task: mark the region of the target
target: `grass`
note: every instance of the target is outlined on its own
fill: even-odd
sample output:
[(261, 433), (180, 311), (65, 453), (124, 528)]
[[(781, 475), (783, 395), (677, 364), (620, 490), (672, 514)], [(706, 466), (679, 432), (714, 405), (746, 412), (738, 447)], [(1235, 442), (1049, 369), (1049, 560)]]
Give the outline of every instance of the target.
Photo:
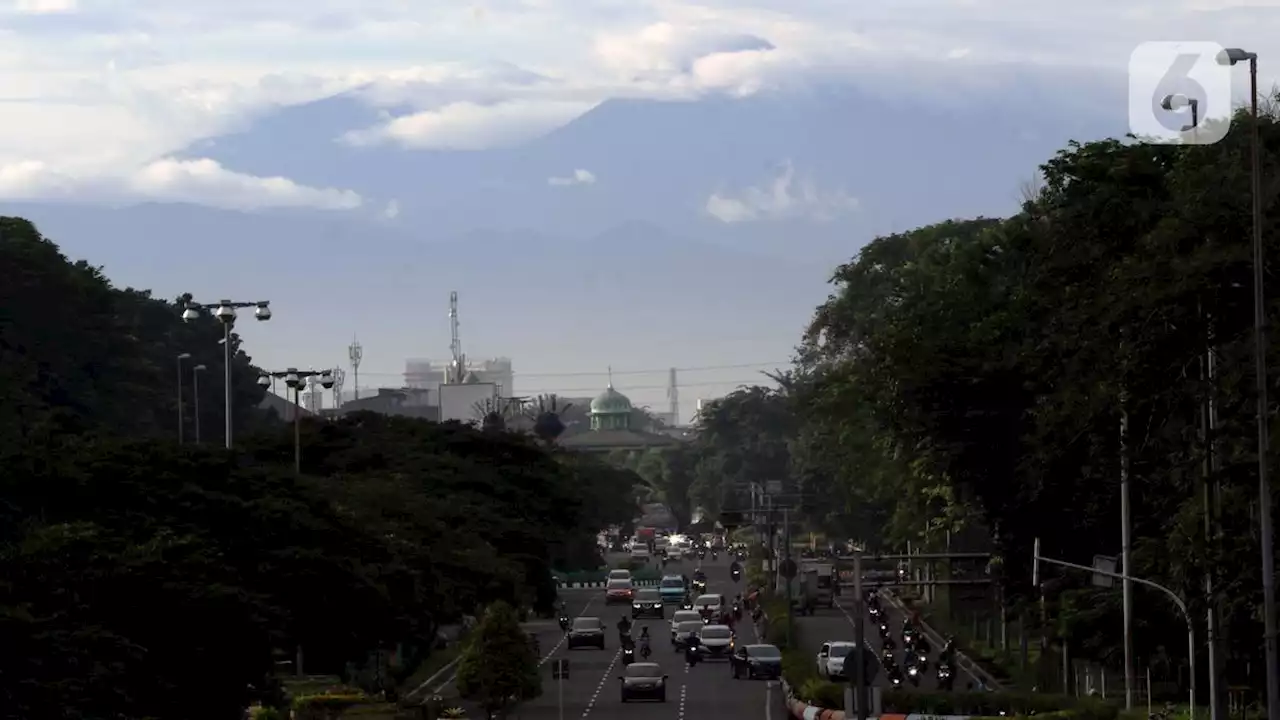
[(460, 641), (452, 644), (445, 648), (436, 650), (403, 682), (400, 689), (402, 693), (407, 694), (413, 691), (450, 663), (458, 658), (465, 642)]
[(954, 622), (944, 614), (935, 612), (930, 606), (910, 596), (899, 596), (906, 606), (918, 610), (925, 622), (940, 633), (954, 637), (958, 649), (966, 656), (987, 671), (1004, 685), (1025, 689), (1029, 689), (1037, 684), (1035, 669), (1040, 659), (1040, 649), (1037, 643), (1028, 643), (1026, 663), (1022, 661), (1021, 648), (1012, 643), (1008, 649), (1001, 648), (999, 644), (975, 637), (968, 624)]

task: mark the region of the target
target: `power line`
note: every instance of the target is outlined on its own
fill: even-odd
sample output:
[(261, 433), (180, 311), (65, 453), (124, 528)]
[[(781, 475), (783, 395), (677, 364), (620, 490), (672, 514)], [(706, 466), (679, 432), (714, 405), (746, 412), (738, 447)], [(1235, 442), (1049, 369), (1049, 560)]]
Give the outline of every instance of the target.
[[(682, 382), (680, 388), (723, 386), (760, 385), (767, 384), (760, 381), (766, 378), (753, 378), (744, 380), (694, 382), (690, 383)], [(521, 394), (545, 394), (552, 393), (563, 394), (580, 392), (595, 394), (600, 392), (602, 388), (597, 386), (595, 387), (565, 388), (548, 387), (532, 390), (520, 389)], [(634, 391), (667, 389), (669, 385), (643, 385), (631, 386), (623, 385), (618, 388), (620, 392), (629, 393)]]
[[(755, 368), (768, 366), (775, 367), (792, 365), (790, 360), (785, 361), (772, 361), (737, 364), (714, 365), (695, 367), (679, 367), (673, 368), (681, 373), (714, 371), (718, 370)], [(576, 372), (513, 372), (514, 378), (548, 378), (563, 377), (567, 378), (588, 377), (605, 377), (611, 374), (606, 371), (580, 371)], [(672, 367), (622, 371), (614, 370), (611, 375), (618, 376), (625, 376), (655, 374), (669, 374)], [(364, 372), (368, 376), (391, 377), (401, 377), (406, 373), (402, 372)], [(681, 386), (697, 385), (697, 383), (682, 383)]]

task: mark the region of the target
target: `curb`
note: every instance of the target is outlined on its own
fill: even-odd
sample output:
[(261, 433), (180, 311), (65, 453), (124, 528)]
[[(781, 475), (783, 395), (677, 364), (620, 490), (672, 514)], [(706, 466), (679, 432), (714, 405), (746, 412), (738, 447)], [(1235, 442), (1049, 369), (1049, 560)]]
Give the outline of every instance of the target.
[[(1000, 692), (1004, 690), (1004, 686), (987, 671), (957, 648), (955, 652), (956, 665), (972, 677), (984, 683), (990, 691)], [(893, 593), (881, 591), (880, 595), (905, 617), (910, 617), (910, 611)], [(945, 643), (944, 637), (928, 624), (922, 617), (919, 624), (931, 641), (937, 643), (937, 647), (941, 648)]]
[[(603, 588), (607, 585), (606, 581), (575, 582), (571, 583), (567, 583), (557, 580), (557, 587), (560, 589), (578, 589)], [(660, 580), (633, 580), (633, 587), (656, 587), (660, 584)]]

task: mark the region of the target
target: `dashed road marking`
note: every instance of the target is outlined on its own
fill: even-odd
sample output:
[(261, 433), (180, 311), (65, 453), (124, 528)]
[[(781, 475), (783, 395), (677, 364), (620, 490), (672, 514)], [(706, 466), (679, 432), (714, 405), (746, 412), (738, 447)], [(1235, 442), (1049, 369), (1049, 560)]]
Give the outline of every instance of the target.
[[(678, 711), (678, 720), (684, 720), (685, 716), (685, 712), (688, 686), (687, 681), (681, 685), (681, 689)], [(689, 668), (686, 663), (685, 669), (685, 673), (687, 676)]]
[[(561, 635), (559, 640), (544, 657), (539, 660), (538, 667), (544, 665), (566, 642), (568, 635), (567, 631)], [(598, 597), (597, 595), (590, 598), (576, 617), (584, 617)]]
[(581, 718), (587, 718), (597, 701), (605, 685), (609, 679), (613, 669), (621, 655), (621, 648), (615, 653), (587, 704), (583, 711)]

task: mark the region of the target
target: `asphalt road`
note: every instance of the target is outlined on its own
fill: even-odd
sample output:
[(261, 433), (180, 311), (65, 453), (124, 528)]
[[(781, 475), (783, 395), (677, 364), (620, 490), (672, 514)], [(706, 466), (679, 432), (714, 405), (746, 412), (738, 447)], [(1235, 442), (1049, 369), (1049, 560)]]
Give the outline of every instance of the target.
[[(817, 666), (817, 653), (823, 643), (837, 641), (854, 642), (856, 630), (851, 590), (845, 588), (845, 594), (836, 598), (836, 608), (818, 608), (812, 617), (798, 616), (796, 620), (801, 646)], [(898, 646), (895, 656), (900, 667), (906, 653), (902, 650), (901, 631), (904, 618), (890, 603), (883, 600), (881, 604), (888, 620), (894, 641)], [(939, 647), (932, 646), (928, 668), (918, 687), (923, 691), (937, 691), (936, 672)], [(879, 633), (864, 613), (864, 636), (878, 658), (882, 650)], [(973, 680), (957, 667), (953, 689), (962, 690)], [(887, 688), (889, 683), (883, 670), (877, 675), (876, 686)], [(910, 690), (913, 686), (909, 682), (904, 682), (904, 687)]]
[[(638, 619), (632, 634), (639, 635), (640, 627), (648, 627), (653, 640), (650, 661), (659, 663), (668, 677), (666, 703), (643, 701), (621, 702), (618, 675), (623, 672), (615, 624), (631, 608), (618, 605), (604, 607), (604, 589), (562, 590), (570, 613), (576, 616), (600, 617), (609, 628), (605, 651), (579, 648), (569, 652), (564, 646), (558, 624), (553, 621), (545, 632), (539, 628), (540, 643), (547, 662), (543, 663), (543, 696), (520, 707), (514, 715), (523, 720), (583, 720), (594, 716), (600, 720), (682, 720), (702, 717), (725, 716), (749, 720), (785, 720), (786, 714), (778, 682), (732, 679), (727, 661), (703, 662), (692, 668), (685, 666), (684, 655), (670, 648), (669, 618), (674, 606), (668, 606), (667, 620)], [(701, 564), (708, 577), (708, 592), (723, 593), (729, 600), (744, 589), (741, 583), (732, 583), (728, 569), (729, 559), (723, 556), (713, 563), (708, 559)], [(571, 678), (561, 684), (551, 678), (551, 658), (569, 658)], [(754, 631), (749, 621), (739, 625), (739, 642), (756, 642)], [(699, 561), (688, 560), (669, 569), (691, 575)]]

